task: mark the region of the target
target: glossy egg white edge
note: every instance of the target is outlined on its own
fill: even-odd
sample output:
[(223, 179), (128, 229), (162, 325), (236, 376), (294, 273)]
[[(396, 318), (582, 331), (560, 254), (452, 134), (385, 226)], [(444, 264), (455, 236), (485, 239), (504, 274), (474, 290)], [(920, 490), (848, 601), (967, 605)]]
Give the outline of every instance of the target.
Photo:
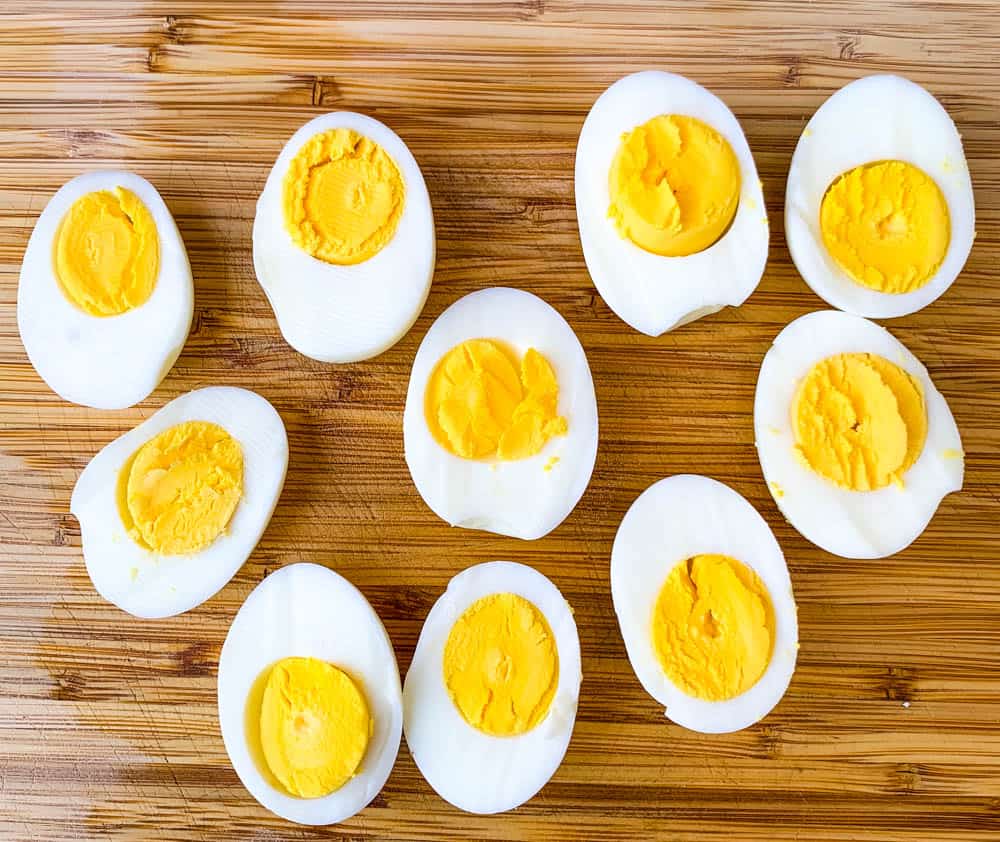
[[(162, 618), (182, 613), (206, 601), (225, 585), (249, 557), (268, 524), (284, 483), (288, 460), (287, 436), (281, 417), (268, 401), (251, 391), (233, 387), (209, 387), (193, 391), (172, 400), (139, 425), (111, 442), (95, 455), (78, 478), (71, 497), (70, 510), (80, 523), (83, 555), (90, 578), (100, 595), (126, 612), (142, 618)], [(120, 471), (132, 455), (146, 442), (164, 430), (187, 421), (208, 421), (224, 427), (241, 445), (244, 461), (244, 492), (226, 531), (201, 552), (185, 555), (157, 555), (137, 544), (126, 532), (117, 506), (116, 491)]]
[[(402, 139), (382, 123), (370, 117), (352, 112), (334, 112), (317, 117), (301, 127), (285, 144), (270, 173), (258, 202), (253, 228), (253, 259), (256, 276), (269, 300), (284, 339), (299, 352), (318, 361), (344, 363), (372, 358), (391, 347), (405, 335), (418, 317), (429, 293), (435, 262), (435, 233), (432, 208), (420, 167)], [(291, 160), (312, 136), (336, 128), (350, 128), (378, 143), (396, 163), (405, 187), (404, 209), (392, 240), (372, 258), (355, 265), (335, 265), (315, 258), (296, 246), (284, 225), (282, 205), (282, 185)]]
[[(582, 248), (589, 273), (604, 301), (624, 321), (638, 331), (654, 337), (727, 306), (739, 306), (751, 295), (762, 277), (768, 254), (769, 227), (762, 189), (755, 162), (739, 122), (722, 100), (690, 79), (671, 73), (649, 70), (629, 75), (612, 84), (596, 101), (582, 126), (576, 154), (575, 173), (576, 209)], [(608, 175), (622, 135), (652, 118), (665, 113), (695, 117), (718, 131), (731, 145), (740, 165), (741, 191), (738, 209), (729, 230), (711, 247), (690, 256), (666, 257), (650, 253), (621, 236), (608, 214), (610, 199)]]
[[(428, 330), (415, 356), (408, 388), (403, 423), (405, 459), (418, 492), (435, 514), (452, 525), (532, 540), (551, 532), (572, 512), (590, 482), (598, 447), (598, 416), (593, 381), (584, 350), (571, 327), (557, 311), (534, 294), (510, 288), (492, 288), (468, 294), (445, 310)], [(558, 411), (568, 422), (568, 434), (551, 438), (537, 455), (520, 460), (486, 461), (465, 459), (451, 454), (436, 442), (425, 420), (425, 393), (428, 380), (440, 359), (456, 345), (473, 338), (499, 339), (522, 355), (531, 347), (545, 356), (554, 368), (559, 388)]]
[[(975, 234), (975, 212), (973, 191), (960, 135), (949, 115), (935, 98), (921, 86), (895, 75), (877, 75), (860, 78), (837, 91), (816, 110), (800, 137), (792, 159), (787, 180), (785, 212), (786, 241), (797, 269), (811, 289), (833, 307), (870, 318), (891, 318), (913, 313), (940, 297), (954, 281), (968, 258)], [(851, 279), (829, 254), (823, 242), (820, 226), (820, 207), (829, 185), (841, 174), (863, 164), (888, 159), (907, 161), (923, 170), (937, 183), (948, 205), (952, 237), (942, 265), (926, 285), (910, 293), (888, 294), (867, 288)]]
[[(753, 405), (756, 445), (764, 478), (782, 514), (803, 537), (832, 554), (853, 559), (883, 558), (904, 549), (923, 532), (944, 496), (962, 488), (964, 472), (961, 438), (948, 404), (934, 385), (926, 369), (906, 347), (882, 327), (863, 318), (838, 311), (819, 311), (798, 318), (782, 329), (762, 362)], [(927, 410), (928, 428), (925, 447), (913, 466), (904, 475), (902, 488), (893, 485), (871, 492), (857, 492), (841, 489), (806, 466), (796, 457), (791, 408), (798, 385), (816, 362), (841, 353), (874, 353), (903, 368), (921, 385)], [(885, 534), (889, 524), (894, 535)]]
[[(566, 752), (574, 726), (582, 678), (579, 639), (572, 610), (554, 583), (531, 567), (513, 562), (497, 561), (475, 565), (456, 575), (432, 608), (425, 621), (403, 686), (404, 728), (407, 744), (420, 771), (432, 788), (446, 801), (467, 812), (485, 814), (511, 810), (531, 798), (545, 785), (558, 768)], [(521, 736), (493, 737), (468, 724), (449, 696), (443, 677), (444, 649), (453, 624), (476, 600), (495, 593), (514, 593), (530, 601), (545, 617), (555, 637), (559, 661), (558, 686), (547, 715), (536, 727)]]
[[(665, 706), (666, 716), (678, 725), (704, 733), (725, 733), (743, 729), (767, 715), (784, 696), (795, 668), (798, 646), (798, 623), (791, 581), (782, 551), (767, 523), (747, 500), (725, 484), (699, 475), (675, 475), (654, 483), (635, 500), (623, 519), (613, 545), (611, 560), (611, 585), (613, 602), (630, 662), (641, 684), (654, 699)], [(668, 679), (656, 655), (651, 632), (655, 603), (669, 574), (675, 565), (705, 552), (725, 554), (745, 564), (759, 576), (772, 598), (776, 627), (772, 658), (763, 676), (751, 688), (733, 699), (717, 702), (707, 701), (688, 695)]]
[[(221, 652), (218, 673), (218, 714), (223, 740), (234, 769), (247, 790), (262, 806), (284, 819), (306, 825), (325, 825), (340, 822), (359, 812), (380, 792), (393, 767), (398, 753), (402, 727), (402, 697), (398, 667), (392, 645), (381, 620), (362, 593), (345, 578), (327, 568), (311, 563), (296, 563), (279, 569), (263, 580), (246, 599), (232, 623)], [(246, 706), (252, 686), (265, 669), (285, 657), (313, 657), (342, 668), (361, 685), (373, 719), (373, 733), (357, 774), (334, 792), (318, 799), (293, 797), (273, 786), (257, 766), (248, 746), (246, 731)]]
[[(36, 222), (22, 261), (17, 296), (17, 319), (19, 332), (28, 357), (40, 377), (65, 401), (100, 409), (123, 409), (146, 398), (164, 378), (179, 356), (188, 335), (193, 313), (193, 281), (186, 249), (171, 213), (156, 189), (145, 179), (131, 172), (109, 170), (85, 173), (64, 184), (50, 200)], [(159, 243), (159, 266), (155, 288), (146, 303), (119, 316), (93, 317), (77, 307), (64, 295), (55, 273), (54, 250), (58, 227), (71, 205), (87, 193), (120, 187), (130, 190), (143, 202), (154, 220)]]

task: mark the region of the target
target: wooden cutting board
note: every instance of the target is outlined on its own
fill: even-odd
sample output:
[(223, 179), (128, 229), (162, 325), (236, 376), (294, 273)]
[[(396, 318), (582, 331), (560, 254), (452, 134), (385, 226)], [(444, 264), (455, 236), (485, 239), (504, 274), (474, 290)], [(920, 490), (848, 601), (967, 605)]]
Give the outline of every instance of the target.
[[(987, 2), (633, 3), (589, 2), (264, 2), (78, 3), (5, 3), (0, 19), (0, 836), (3, 840), (468, 839), (995, 839), (1000, 830), (1000, 25), (996, 6)], [(754, 448), (751, 412), (756, 372), (771, 340), (789, 320), (825, 305), (808, 290), (790, 262), (782, 227), (784, 179), (798, 134), (814, 109), (839, 85), (878, 70), (904, 73), (939, 96), (963, 134), (978, 206), (978, 237), (965, 271), (942, 300), (888, 327), (926, 363), (957, 418), (967, 455), (965, 489), (946, 499), (924, 535), (899, 556), (876, 562), (842, 561), (811, 546), (782, 520), (763, 483)], [(216, 666), (221, 644), (239, 604), (268, 572), (303, 558), (333, 567), (360, 587), (384, 619), (405, 672), (424, 616), (451, 576), (471, 563), (506, 558), (534, 565), (557, 583), (577, 613), (585, 674), (576, 729), (562, 768), (534, 800), (506, 816), (475, 817), (451, 809), (423, 781), (404, 745), (384, 791), (358, 817), (332, 829), (304, 829), (270, 816), (241, 786), (226, 757), (216, 718)], [(750, 302), (653, 340), (629, 330), (596, 295), (583, 263), (574, 212), (573, 163), (579, 127), (596, 96), (617, 77), (648, 66), (682, 72), (717, 92), (741, 119), (761, 172), (772, 229), (770, 263)], [(532, 543), (449, 528), (426, 509), (410, 480), (402, 455), (401, 418), (410, 362), (432, 320), (461, 295), (496, 284), (528, 288), (554, 305), (576, 329), (591, 362), (600, 410), (601, 442), (594, 478), (575, 512), (550, 536)], [(673, 726), (642, 690), (627, 661), (609, 597), (608, 564), (615, 528), (632, 500), (654, 480), (678, 472), (700, 472), (729, 483), (756, 505), (776, 531), (791, 568), (802, 630), (798, 668), (784, 701), (761, 723), (731, 736), (702, 736)], [(274, 402), (288, 427), (291, 451), (288, 480), (272, 522), (253, 556), (221, 594), (187, 614), (165, 621), (138, 621), (100, 600), (88, 581), (68, 503), (75, 477), (100, 447), (182, 392), (212, 383), (248, 386)], [(299, 356), (284, 343), (252, 270), (250, 235), (255, 201), (282, 143), (308, 118), (335, 109), (361, 110), (384, 120), (404, 138), (424, 170), (437, 221), (437, 269), (430, 298), (417, 324), (397, 346), (371, 362), (333, 367)], [(102, 412), (65, 404), (46, 388), (28, 363), (16, 330), (15, 299), (20, 261), (33, 224), (54, 190), (81, 171), (123, 166), (153, 181), (175, 216), (189, 251), (197, 289), (193, 330), (179, 362), (152, 397), (130, 411)]]

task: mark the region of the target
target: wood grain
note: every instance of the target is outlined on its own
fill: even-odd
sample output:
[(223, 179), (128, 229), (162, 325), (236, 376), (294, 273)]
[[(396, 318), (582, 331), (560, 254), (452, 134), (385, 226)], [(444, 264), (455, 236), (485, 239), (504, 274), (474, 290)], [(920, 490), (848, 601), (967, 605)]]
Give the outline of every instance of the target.
[[(6, 840), (551, 839), (986, 840), (1000, 833), (1000, 128), (1000, 22), (988, 2), (572, 2), (552, 0), (436, 2), (60, 2), (37, 0), (0, 13), (0, 794), (0, 837)], [(784, 179), (799, 130), (820, 101), (849, 79), (880, 70), (900, 72), (931, 88), (960, 124), (976, 193), (979, 235), (964, 274), (939, 302), (889, 326), (927, 365), (958, 419), (967, 454), (965, 490), (945, 500), (924, 536), (897, 557), (878, 562), (847, 562), (817, 551), (782, 521), (763, 484), (753, 445), (751, 410), (756, 371), (772, 337), (792, 318), (823, 306), (796, 275), (781, 225)], [(385, 621), (405, 671), (425, 614), (450, 577), (469, 564), (499, 557), (528, 562), (555, 580), (577, 612), (585, 673), (577, 727), (564, 764), (538, 797), (510, 815), (471, 817), (448, 807), (423, 781), (404, 746), (384, 792), (356, 818), (325, 831), (297, 827), (267, 814), (243, 789), (227, 761), (216, 721), (215, 665), (230, 620), (253, 586), (279, 565), (306, 558), (336, 568), (363, 590)], [(764, 280), (749, 302), (653, 341), (631, 331), (608, 310), (588, 280), (576, 232), (572, 172), (577, 134), (593, 98), (618, 76), (647, 66), (681, 71), (720, 93), (742, 121), (761, 172), (772, 226), (771, 257)], [(501, 283), (529, 289), (552, 303), (574, 326), (588, 354), (598, 391), (602, 439), (593, 481), (577, 509), (556, 532), (533, 543), (450, 529), (425, 509), (402, 458), (401, 419), (409, 366), (421, 337), (441, 310), (466, 292)], [(608, 560), (616, 525), (634, 497), (653, 480), (680, 471), (704, 473), (730, 483), (756, 505), (775, 529), (791, 566), (802, 626), (800, 663), (785, 700), (762, 723), (731, 736), (702, 736), (671, 725), (641, 689), (627, 662), (608, 593)], [(290, 471), (278, 509), (257, 551), (221, 594), (187, 615), (164, 621), (136, 621), (101, 601), (89, 585), (68, 500), (75, 477), (98, 448), (180, 393), (211, 383), (255, 388), (279, 408), (290, 434)], [(397, 346), (372, 362), (338, 367), (312, 362), (286, 347), (251, 268), (250, 230), (256, 198), (280, 146), (305, 119), (338, 107), (366, 111), (392, 125), (422, 165), (436, 213), (439, 260), (430, 299), (416, 326)], [(33, 222), (57, 186), (81, 171), (122, 165), (149, 178), (163, 194), (187, 242), (196, 282), (196, 315), (185, 353), (159, 389), (138, 408), (112, 414), (64, 404), (33, 373), (16, 334), (15, 303), (18, 268)]]

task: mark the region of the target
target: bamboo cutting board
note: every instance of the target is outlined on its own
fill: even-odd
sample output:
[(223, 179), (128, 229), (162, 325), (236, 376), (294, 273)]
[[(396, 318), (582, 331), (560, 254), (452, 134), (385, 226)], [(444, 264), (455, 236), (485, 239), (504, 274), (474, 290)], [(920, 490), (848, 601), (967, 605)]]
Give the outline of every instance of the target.
[[(250, 2), (82, 3), (35, 0), (0, 11), (0, 816), (2, 840), (469, 839), (990, 839), (1000, 835), (1000, 99), (1000, 15), (988, 2), (626, 3), (553, 0), (367, 3)], [(845, 561), (814, 549), (781, 519), (764, 485), (754, 451), (751, 412), (756, 371), (771, 340), (790, 319), (823, 306), (790, 264), (782, 226), (784, 178), (798, 134), (815, 107), (842, 83), (877, 70), (903, 73), (937, 94), (962, 131), (978, 204), (978, 237), (966, 270), (941, 301), (888, 325), (925, 363), (956, 415), (967, 453), (965, 489), (946, 499), (925, 534), (906, 551), (880, 562)], [(451, 576), (468, 565), (495, 558), (531, 563), (557, 583), (577, 613), (585, 669), (578, 720), (565, 762), (543, 792), (516, 812), (494, 817), (465, 816), (445, 803), (424, 783), (404, 745), (384, 791), (360, 815), (336, 828), (301, 828), (270, 816), (244, 790), (226, 759), (216, 719), (215, 676), (220, 646), (239, 604), (267, 573), (298, 559), (328, 564), (360, 587), (385, 621), (404, 672), (426, 613)], [(760, 168), (772, 229), (768, 272), (749, 302), (654, 340), (632, 332), (610, 312), (589, 282), (576, 231), (572, 174), (577, 133), (594, 98), (615, 78), (647, 66), (683, 72), (717, 92), (740, 117)], [(401, 418), (410, 362), (433, 318), (464, 293), (494, 285), (525, 287), (553, 304), (576, 329), (593, 367), (602, 438), (594, 478), (577, 509), (554, 534), (533, 543), (448, 528), (417, 497), (402, 456)], [(652, 481), (677, 472), (705, 473), (730, 484), (757, 506), (775, 530), (791, 568), (802, 627), (799, 664), (786, 698), (766, 720), (735, 735), (705, 737), (669, 724), (632, 674), (612, 610), (607, 569), (614, 530), (632, 500)], [(246, 385), (273, 401), (289, 428), (289, 478), (273, 519), (254, 555), (221, 594), (184, 616), (138, 622), (99, 599), (88, 581), (68, 503), (75, 477), (98, 448), (186, 390), (210, 384)], [(332, 367), (299, 356), (284, 343), (252, 270), (250, 236), (255, 201), (281, 145), (307, 118), (334, 109), (365, 110), (397, 130), (422, 165), (436, 213), (438, 260), (431, 296), (417, 324), (395, 348), (367, 363)], [(175, 368), (149, 400), (131, 410), (107, 413), (64, 404), (33, 373), (16, 333), (15, 298), (20, 261), (35, 219), (57, 186), (85, 170), (116, 166), (135, 170), (159, 187), (186, 240), (195, 276), (196, 308), (192, 334)]]

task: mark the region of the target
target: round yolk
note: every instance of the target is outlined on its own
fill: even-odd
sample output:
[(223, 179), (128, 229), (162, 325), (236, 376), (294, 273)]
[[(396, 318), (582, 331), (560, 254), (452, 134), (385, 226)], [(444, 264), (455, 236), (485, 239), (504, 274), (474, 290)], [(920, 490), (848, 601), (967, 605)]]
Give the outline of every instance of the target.
[(739, 163), (729, 143), (719, 132), (696, 118), (678, 115), (661, 115), (647, 121), (622, 136), (609, 173), (610, 216), (621, 235), (647, 251), (664, 256), (685, 256), (704, 250), (716, 242), (728, 228), (736, 213), (741, 187)]
[(877, 291), (896, 294), (912, 292), (927, 283), (943, 262), (950, 242), (950, 219), (947, 203), (938, 185), (922, 170), (907, 162), (892, 160), (865, 164), (843, 173), (829, 187), (822, 201), (820, 212), (820, 227), (825, 247), (836, 262), (855, 282)]
[(102, 317), (119, 315), (144, 304), (153, 292), (159, 269), (159, 240), (153, 216), (139, 198), (129, 190), (117, 186), (113, 191), (96, 191), (83, 196), (74, 202), (61, 221), (56, 236), (54, 251), (54, 270), (62, 291), (73, 304), (91, 316)]
[(295, 244), (314, 257), (333, 264), (356, 264), (370, 259), (389, 243), (395, 232), (403, 212), (405, 190), (401, 175), (394, 161), (380, 145), (350, 129), (340, 128), (314, 135), (293, 157), (283, 182), (283, 213), (285, 225)]
[(187, 554), (200, 551), (212, 543), (226, 529), (243, 493), (243, 456), (241, 446), (224, 428), (209, 422), (189, 421), (165, 430), (140, 447), (122, 469), (119, 478), (119, 510), (129, 534), (141, 545), (159, 554)]
[(792, 418), (797, 452), (810, 468), (839, 486), (856, 491), (874, 490), (894, 482), (902, 485), (902, 476), (920, 456), (927, 434), (927, 414), (920, 385), (907, 372), (882, 357), (871, 354), (841, 354), (823, 360), (812, 367), (798, 388), (792, 404)]
[(529, 600), (511, 593), (498, 593), (481, 598), (470, 606), (453, 625), (445, 646), (443, 660), (444, 681), (451, 698), (466, 722), (483, 732), (495, 736), (515, 736), (529, 731), (546, 717), (558, 684), (559, 663), (556, 643), (546, 619)]
[(355, 775), (366, 752), (373, 730), (373, 722), (365, 696), (355, 681), (338, 667), (316, 658), (290, 657), (280, 661), (270, 669), (261, 701), (259, 724), (260, 748), (268, 768), (274, 777), (289, 794), (304, 798), (322, 797), (338, 789)]
[(569, 428), (566, 419), (557, 414), (559, 388), (553, 368), (543, 355), (530, 347), (519, 363), (515, 354), (494, 339), (472, 339), (455, 346), (438, 362), (429, 379), (425, 395), (425, 415), (430, 430), (436, 441), (454, 455), (472, 459), (496, 458), (502, 460), (513, 460), (529, 457), (539, 452), (551, 437), (565, 434)]
[(735, 697), (752, 687), (763, 675), (771, 659), (775, 626), (772, 603), (765, 586), (751, 569), (729, 556), (703, 553), (676, 565), (668, 575), (655, 604), (652, 621), (652, 636), (656, 654), (667, 677), (685, 693), (708, 701), (721, 701)]

